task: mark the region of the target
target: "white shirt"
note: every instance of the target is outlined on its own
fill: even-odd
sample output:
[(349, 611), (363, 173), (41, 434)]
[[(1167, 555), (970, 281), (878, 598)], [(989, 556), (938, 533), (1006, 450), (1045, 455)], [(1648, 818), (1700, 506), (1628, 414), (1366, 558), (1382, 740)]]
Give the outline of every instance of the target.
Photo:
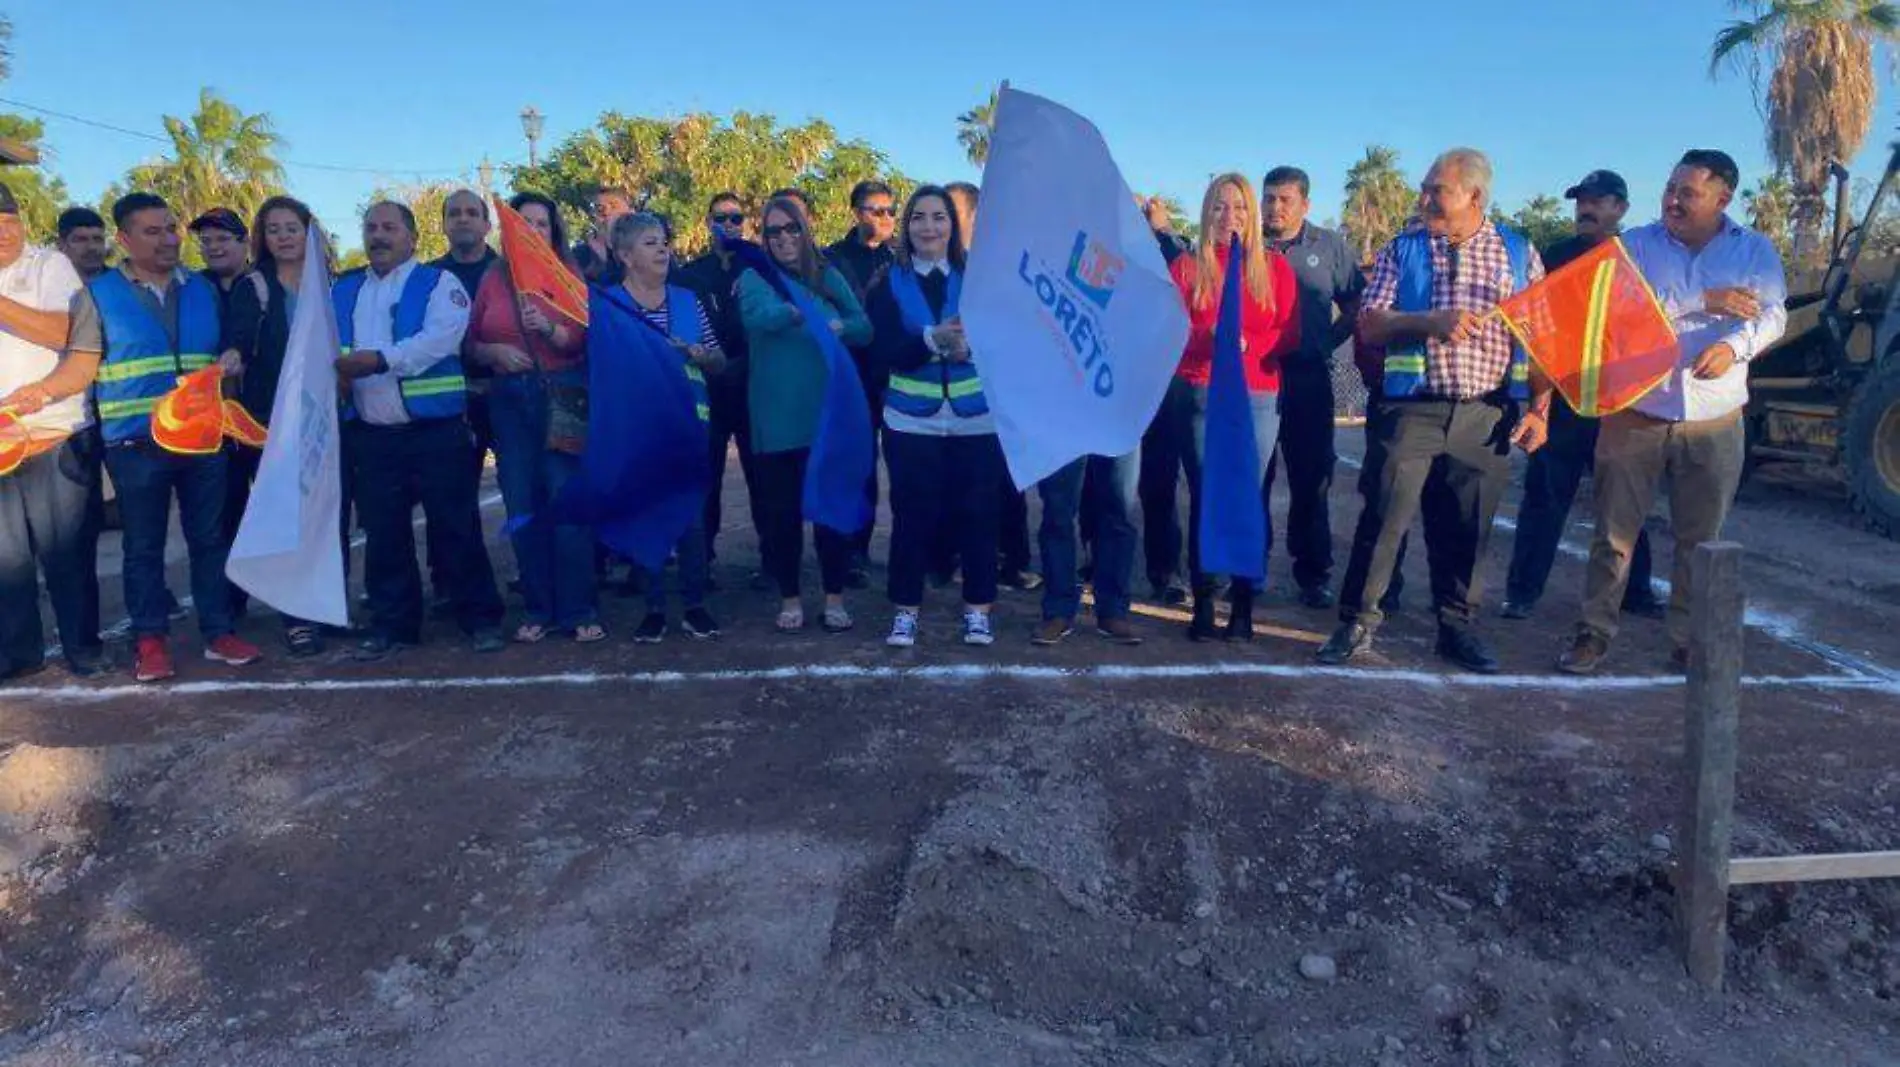
[[(83, 284), (67, 257), (52, 249), (28, 245), (16, 261), (0, 270), (0, 295), (35, 311), (69, 313), (74, 298)], [(0, 396), (40, 380), (53, 370), (60, 358), (59, 350), (40, 346), (8, 333), (0, 332)], [(91, 419), (83, 391), (20, 420), (29, 431), (45, 435), (68, 435), (87, 426)]]
[(378, 351), (387, 359), (389, 371), (354, 380), (351, 390), (358, 415), (369, 424), (387, 426), (405, 425), (410, 421), (402, 402), (398, 379), (415, 376), (447, 356), (459, 353), (469, 320), (469, 297), (454, 275), (444, 270), (431, 294), (421, 330), (404, 342), (393, 342), (394, 312), (409, 276), (417, 265), (413, 257), (381, 278), (368, 268), (353, 315), (354, 351)]
[[(1724, 218), (1721, 232), (1698, 252), (1692, 252), (1658, 221), (1627, 232), (1621, 240), (1651, 286), (1678, 335), (1681, 353), (1674, 373), (1635, 405), (1635, 410), (1666, 421), (1704, 421), (1728, 415), (1748, 403), (1747, 362), (1781, 337), (1786, 328), (1786, 281), (1778, 253), (1767, 237)], [(1761, 309), (1757, 318), (1748, 321), (1708, 313), (1704, 308), (1706, 290), (1733, 287), (1748, 288), (1758, 299)], [(1723, 377), (1707, 381), (1695, 378), (1691, 369), (1703, 352), (1717, 343), (1729, 344), (1737, 361)]]

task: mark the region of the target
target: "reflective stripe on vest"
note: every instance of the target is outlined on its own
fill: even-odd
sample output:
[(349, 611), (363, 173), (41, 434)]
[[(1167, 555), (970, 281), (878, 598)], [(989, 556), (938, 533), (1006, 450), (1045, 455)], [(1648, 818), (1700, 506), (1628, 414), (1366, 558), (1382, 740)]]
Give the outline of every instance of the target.
[[(914, 418), (933, 418), (948, 401), (955, 417), (975, 419), (990, 412), (976, 368), (972, 362), (950, 362), (934, 356), (923, 366), (913, 370), (892, 372), (885, 404), (893, 411)], [(895, 264), (888, 271), (887, 280), (907, 331), (921, 340), (926, 330), (959, 313), (962, 273), (953, 269), (949, 275), (941, 315), (932, 314), (913, 268)]]
[[(414, 421), (461, 416), (466, 409), (467, 384), (459, 351), (441, 359), (415, 375), (397, 380), (405, 412)], [(441, 269), (419, 263), (412, 268), (392, 312), (392, 342), (399, 343), (416, 335), (423, 328), (431, 296), (446, 274)], [(354, 312), (368, 273), (364, 269), (342, 275), (332, 289), (342, 354), (354, 351)], [(353, 404), (345, 404), (346, 418), (356, 417)]]
[[(1394, 310), (1407, 313), (1432, 311), (1433, 266), (1430, 234), (1420, 228), (1402, 234), (1392, 242), (1398, 278)], [(1409, 399), (1426, 393), (1426, 342), (1413, 340), (1388, 347), (1383, 363), (1382, 393), (1386, 399)], [(1505, 247), (1512, 275), (1513, 293), (1528, 286), (1529, 246), (1525, 238), (1509, 227), (1493, 224)], [(1529, 399), (1528, 356), (1514, 339), (1505, 383), (1511, 398), (1519, 400)]]
[(91, 393), (104, 438), (109, 444), (149, 438), (151, 412), (182, 375), (212, 365), (219, 338), (219, 297), (201, 275), (187, 275), (173, 294), (179, 305), (176, 344), (157, 317), (145, 306), (134, 285), (119, 269), (108, 270), (88, 283), (103, 328), (105, 347)]

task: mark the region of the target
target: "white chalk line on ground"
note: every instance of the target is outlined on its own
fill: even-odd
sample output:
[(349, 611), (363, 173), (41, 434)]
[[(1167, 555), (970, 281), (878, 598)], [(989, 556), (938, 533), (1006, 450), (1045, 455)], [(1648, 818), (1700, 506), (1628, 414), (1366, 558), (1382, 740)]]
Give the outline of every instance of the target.
[[(153, 699), (255, 693), (307, 694), (507, 689), (553, 687), (672, 686), (715, 683), (905, 681), (946, 684), (1001, 680), (1028, 682), (1129, 682), (1251, 678), (1298, 680), (1326, 679), (1449, 690), (1468, 689), (1590, 693), (1682, 689), (1687, 679), (1677, 676), (1614, 676), (1582, 678), (1559, 675), (1505, 675), (1439, 674), (1417, 671), (1229, 662), (1173, 665), (1101, 665), (1075, 668), (1014, 664), (965, 664), (919, 667), (885, 667), (818, 664), (749, 669), (698, 671), (578, 672), (517, 676), (428, 678), (398, 677), (296, 681), (199, 681), (160, 686), (143, 685), (31, 687), (0, 689), (0, 697), (67, 703), (93, 703), (124, 699)], [(1744, 688), (1768, 690), (1864, 691), (1900, 695), (1900, 680), (1822, 674), (1821, 676), (1744, 677)]]
[[(1851, 676), (1885, 682), (1900, 682), (1900, 673), (1810, 636), (1798, 623), (1788, 616), (1749, 605), (1745, 610), (1745, 623), (1791, 647), (1808, 653)], [(1559, 541), (1558, 550), (1567, 557), (1587, 563), (1591, 552), (1587, 546), (1578, 545), (1566, 538)], [(1652, 577), (1651, 584), (1653, 592), (1666, 601), (1671, 595), (1672, 585), (1666, 578)], [(1516, 534), (1519, 526), (1514, 518), (1499, 513), (1494, 520), (1497, 526)], [(1363, 469), (1360, 461), (1352, 457), (1341, 455), (1336, 458), (1350, 469)]]

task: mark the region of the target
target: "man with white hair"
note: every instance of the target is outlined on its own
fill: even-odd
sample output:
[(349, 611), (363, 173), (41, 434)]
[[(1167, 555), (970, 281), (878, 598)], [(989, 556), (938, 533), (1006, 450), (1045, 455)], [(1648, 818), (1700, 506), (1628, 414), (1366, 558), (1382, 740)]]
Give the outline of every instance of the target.
[(1419, 225), (1407, 229), (1380, 251), (1363, 297), (1358, 328), (1364, 342), (1385, 348), (1381, 394), (1370, 399), (1380, 418), (1368, 420), (1367, 448), (1360, 486), (1368, 516), (1358, 525), (1341, 602), (1341, 625), (1317, 654), (1321, 663), (1340, 664), (1370, 649), (1401, 541), (1423, 503), (1440, 656), (1469, 671), (1495, 673), (1499, 664), (1474, 631), (1481, 601), (1479, 569), (1498, 505), (1509, 482), (1512, 442), (1532, 452), (1544, 442), (1550, 393), (1546, 385), (1532, 398), (1528, 360), (1501, 319), (1490, 314), (1501, 301), (1543, 277), (1541, 260), (1525, 238), (1487, 218), (1493, 176), (1488, 158), (1474, 149), (1448, 150), (1435, 161), (1421, 187)]

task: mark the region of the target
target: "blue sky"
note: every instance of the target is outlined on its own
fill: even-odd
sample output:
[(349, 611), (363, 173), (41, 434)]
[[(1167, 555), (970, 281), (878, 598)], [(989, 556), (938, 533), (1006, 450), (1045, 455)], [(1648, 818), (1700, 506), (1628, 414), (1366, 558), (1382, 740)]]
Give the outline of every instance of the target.
[[(793, 121), (817, 116), (884, 149), (910, 176), (940, 180), (974, 176), (955, 141), (954, 118), (1002, 78), (1073, 107), (1100, 125), (1133, 187), (1176, 195), (1193, 210), (1211, 173), (1297, 163), (1313, 175), (1317, 218), (1337, 215), (1346, 168), (1374, 141), (1395, 146), (1414, 181), (1435, 152), (1458, 143), (1484, 148), (1496, 162), (1499, 201), (1509, 210), (1535, 192), (1557, 193), (1593, 167), (1614, 167), (1631, 181), (1635, 219), (1653, 218), (1663, 177), (1685, 146), (1722, 146), (1737, 157), (1747, 182), (1767, 171), (1758, 115), (1744, 79), (1706, 77), (1707, 40), (1732, 15), (1727, 0), (1600, 0), (1584, 5), (1532, 0), (1454, 0), (1434, 5), (1371, 0), (1259, 3), (977, 0), (935, 5), (561, 2), (526, 20), (511, 13), (540, 6), (481, 0), (328, 0), (324, 3), (192, 0), (156, 25), (149, 2), (33, 0), (0, 7), (15, 21), (15, 71), (0, 96), (153, 133), (165, 113), (188, 115), (203, 85), (275, 118), (289, 160), (367, 168), (367, 174), (289, 167), (290, 185), (339, 233), (374, 185), (469, 176), (484, 155), (500, 164), (526, 158), (518, 114), (529, 103), (548, 115), (547, 146), (611, 108), (636, 115), (750, 109)], [(160, 145), (54, 118), (46, 140), (76, 197), (87, 200)], [(1874, 177), (1893, 131), (1886, 103), (1855, 173)], [(148, 25), (168, 39), (158, 46), (134, 43)]]

